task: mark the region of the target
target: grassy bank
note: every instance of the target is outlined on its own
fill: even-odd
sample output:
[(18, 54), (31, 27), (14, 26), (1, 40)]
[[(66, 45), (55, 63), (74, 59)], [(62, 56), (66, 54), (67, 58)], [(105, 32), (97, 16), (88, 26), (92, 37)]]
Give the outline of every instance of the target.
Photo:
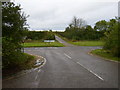
[(91, 53), (102, 57), (108, 59), (115, 61), (120, 61), (120, 58), (116, 57), (115, 57), (109, 52), (105, 50), (101, 49), (95, 49), (97, 50), (92, 50)]
[(26, 53), (24, 53), (25, 57), (24, 55), (25, 58), (23, 59), (25, 59), (22, 65), (21, 66), (22, 69), (29, 69), (33, 67), (34, 67), (34, 65), (36, 61), (36, 57), (28, 54)]
[(36, 57), (25, 53), (20, 54), (23, 56), (18, 57), (21, 59), (14, 61), (16, 62), (12, 64), (11, 63), (12, 67), (3, 68), (2, 70), (3, 78), (5, 78), (16, 74), (16, 73), (21, 71), (24, 70), (33, 68), (36, 61)]
[(30, 41), (32, 42), (27, 42), (23, 44), (22, 43), (23, 47), (64, 47), (64, 45), (58, 42), (52, 42), (50, 43), (46, 42), (34, 41)]
[(104, 44), (104, 42), (102, 41), (79, 41), (75, 42), (68, 42), (74, 45), (83, 46), (103, 46)]

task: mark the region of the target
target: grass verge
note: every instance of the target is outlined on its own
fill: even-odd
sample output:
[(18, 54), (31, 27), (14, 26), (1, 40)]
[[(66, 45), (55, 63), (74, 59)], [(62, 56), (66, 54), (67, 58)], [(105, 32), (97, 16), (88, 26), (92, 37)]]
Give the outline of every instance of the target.
[(21, 57), (20, 56), (21, 62), (20, 61), (16, 62), (18, 63), (18, 66), (14, 66), (14, 65), (13, 63), (14, 68), (12, 67), (13, 68), (2, 69), (3, 78), (9, 77), (16, 74), (17, 73), (23, 70), (25, 70), (30, 69), (35, 67), (34, 64), (35, 66), (36, 59), (37, 57), (30, 55), (26, 53), (23, 53)]
[(63, 47), (65, 46), (61, 43), (57, 42), (49, 42), (51, 43), (47, 42), (43, 42), (34, 41), (30, 42), (27, 42), (21, 45), (24, 47)]
[(104, 42), (102, 41), (79, 41), (75, 42), (68, 42), (74, 45), (83, 46), (103, 46), (104, 44)]
[(116, 57), (115, 57), (109, 52), (103, 49), (95, 49), (97, 50), (92, 50), (90, 53), (100, 56), (104, 58), (109, 59), (115, 61), (120, 61), (120, 58)]

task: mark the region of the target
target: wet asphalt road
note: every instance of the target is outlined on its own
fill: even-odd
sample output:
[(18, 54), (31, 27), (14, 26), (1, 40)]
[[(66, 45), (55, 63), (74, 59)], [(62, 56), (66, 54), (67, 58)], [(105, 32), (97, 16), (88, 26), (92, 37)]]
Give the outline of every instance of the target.
[(95, 56), (90, 55), (87, 53), (93, 49), (102, 48), (100, 47), (89, 47), (79, 46), (73, 47), (75, 46), (70, 46), (68, 47), (45, 47), (37, 48), (39, 47), (33, 48), (25, 48), (25, 52), (28, 53), (42, 56), (46, 58), (46, 63), (42, 68), (35, 70), (37, 69), (32, 69), (30, 73), (26, 74), (13, 78), (7, 80), (3, 80), (3, 88), (117, 88), (118, 86), (118, 63), (109, 61)]

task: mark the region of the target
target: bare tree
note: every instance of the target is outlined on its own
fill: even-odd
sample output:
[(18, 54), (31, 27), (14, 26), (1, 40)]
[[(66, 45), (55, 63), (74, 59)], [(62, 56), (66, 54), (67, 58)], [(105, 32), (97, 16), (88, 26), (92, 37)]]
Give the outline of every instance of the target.
[(81, 28), (85, 26), (86, 25), (86, 21), (81, 18), (78, 18), (74, 16), (71, 24), (73, 28), (74, 27), (77, 28)]
[(85, 26), (86, 26), (87, 22), (86, 24), (86, 21), (81, 18), (79, 18), (78, 21), (78, 27), (81, 28)]
[(78, 22), (77, 17), (74, 16), (71, 24), (72, 24), (73, 27), (77, 27), (78, 25), (77, 26)]

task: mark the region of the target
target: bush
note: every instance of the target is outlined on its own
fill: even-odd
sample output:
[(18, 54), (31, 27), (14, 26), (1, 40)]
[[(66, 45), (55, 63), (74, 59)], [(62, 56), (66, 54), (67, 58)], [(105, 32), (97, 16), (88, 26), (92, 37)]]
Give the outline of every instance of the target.
[[(4, 54), (2, 58), (3, 58), (3, 62), (2, 67), (4, 69), (15, 69), (17, 66), (17, 69), (24, 69), (24, 68), (27, 64), (28, 62), (34, 59), (34, 57), (30, 55), (23, 53), (19, 51), (11, 51), (8, 55)], [(5, 53), (7, 52), (2, 52)]]
[(26, 35), (27, 31), (27, 27), (23, 27), (27, 25), (26, 22), (26, 20), (27, 16), (22, 12), (21, 11), (20, 5), (17, 5), (17, 6), (12, 2), (3, 2), (2, 5), (2, 62), (3, 60), (2, 68), (4, 69), (17, 68), (15, 67), (20, 68), (23, 63), (26, 62), (27, 58), (21, 51), (22, 46), (21, 45), (21, 41), (22, 43), (23, 39)]
[(53, 40), (55, 39), (55, 36), (52, 31), (29, 31), (27, 35), (27, 39), (36, 40), (42, 40), (46, 39)]
[[(119, 30), (118, 27), (118, 23), (115, 23), (112, 28), (112, 32), (111, 30), (110, 34), (106, 35), (106, 40), (105, 38), (106, 42), (104, 46), (104, 49), (109, 50), (110, 50), (113, 55), (116, 56), (120, 57), (120, 50), (119, 52), (120, 47), (120, 43), (119, 38), (120, 32), (117, 30)], [(120, 24), (119, 23), (119, 25), (120, 25)]]
[(55, 40), (55, 35), (51, 32), (47, 32), (47, 33), (44, 39), (49, 40)]
[(19, 45), (15, 45), (17, 44), (11, 42), (6, 38), (2, 38), (2, 43), (3, 41), (2, 46), (2, 52), (3, 66), (2, 64), (3, 68), (11, 68), (15, 66), (17, 66), (19, 67), (20, 66), (16, 63), (19, 62), (20, 62), (20, 58), (22, 57), (21, 53), (22, 54), (20, 49), (19, 48), (18, 49)]

